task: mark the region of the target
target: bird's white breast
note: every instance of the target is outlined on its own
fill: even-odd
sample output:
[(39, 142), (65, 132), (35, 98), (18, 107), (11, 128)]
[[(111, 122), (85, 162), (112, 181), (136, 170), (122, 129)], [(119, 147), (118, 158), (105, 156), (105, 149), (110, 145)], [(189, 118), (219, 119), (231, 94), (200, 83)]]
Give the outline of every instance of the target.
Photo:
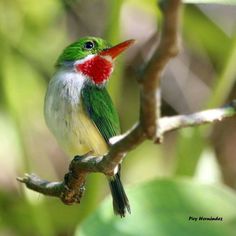
[(81, 155), (91, 151), (96, 155), (102, 155), (106, 153), (108, 149), (107, 144), (94, 124), (87, 115), (84, 110), (81, 101), (81, 90), (86, 78), (82, 74), (72, 71), (60, 70), (54, 75), (49, 84), (45, 99), (44, 111), (46, 123), (56, 138), (59, 144), (69, 156)]

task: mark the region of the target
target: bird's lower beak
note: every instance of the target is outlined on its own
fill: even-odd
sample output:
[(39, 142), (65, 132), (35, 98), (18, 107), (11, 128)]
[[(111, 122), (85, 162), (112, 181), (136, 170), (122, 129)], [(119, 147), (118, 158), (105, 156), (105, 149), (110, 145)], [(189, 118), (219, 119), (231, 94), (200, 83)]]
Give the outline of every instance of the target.
[(100, 54), (102, 56), (109, 56), (113, 59), (115, 58), (121, 53), (133, 44), (136, 41), (133, 39), (129, 40), (128, 40), (121, 43), (113, 47), (103, 50)]

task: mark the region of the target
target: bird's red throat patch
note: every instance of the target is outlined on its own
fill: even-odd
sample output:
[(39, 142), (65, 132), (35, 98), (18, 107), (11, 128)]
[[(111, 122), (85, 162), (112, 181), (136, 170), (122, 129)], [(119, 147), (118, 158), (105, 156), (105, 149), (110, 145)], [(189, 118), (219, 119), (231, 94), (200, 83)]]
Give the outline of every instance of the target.
[(104, 57), (97, 55), (83, 62), (75, 65), (77, 71), (82, 73), (88, 77), (96, 84), (103, 84), (109, 77), (112, 72), (113, 66), (112, 62)]

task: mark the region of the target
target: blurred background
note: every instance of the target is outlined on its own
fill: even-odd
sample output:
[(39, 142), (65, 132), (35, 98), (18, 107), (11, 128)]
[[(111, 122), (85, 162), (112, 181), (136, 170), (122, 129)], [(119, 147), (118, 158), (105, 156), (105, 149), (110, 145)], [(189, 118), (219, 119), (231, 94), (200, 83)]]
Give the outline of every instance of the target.
[[(231, 235), (236, 223), (236, 144), (236, 118), (226, 119), (220, 123), (196, 128), (188, 128), (166, 134), (163, 145), (155, 145), (151, 142), (147, 141), (128, 154), (122, 165), (122, 178), (128, 193), (133, 213), (122, 220), (113, 216), (111, 200), (106, 180), (102, 174), (91, 174), (87, 182), (85, 195), (80, 205), (65, 206), (57, 199), (46, 197), (28, 190), (21, 184), (16, 181), (16, 177), (33, 172), (45, 179), (53, 181), (61, 180), (67, 171), (70, 160), (60, 148), (46, 126), (43, 115), (43, 103), (47, 85), (54, 71), (54, 63), (64, 47), (82, 36), (92, 35), (102, 37), (114, 44), (130, 38), (137, 39), (137, 43), (117, 61), (115, 70), (108, 86), (110, 93), (119, 112), (123, 132), (130, 128), (137, 121), (139, 112), (139, 89), (136, 79), (160, 39), (159, 26), (163, 20), (155, 0), (49, 0), (0, 0), (0, 7), (0, 184), (0, 236), (32, 235), (43, 236), (96, 235), (189, 235), (192, 228), (198, 236), (201, 229), (209, 235)], [(177, 58), (170, 62), (162, 79), (162, 116), (191, 113), (208, 108), (219, 107), (236, 98), (236, 88), (235, 84), (236, 74), (236, 6), (223, 4), (204, 4), (200, 5), (186, 4), (183, 10), (181, 51)], [(200, 227), (189, 223), (188, 217), (192, 215), (199, 216), (210, 216), (223, 215), (225, 220), (220, 227), (218, 222)], [(197, 211), (196, 206), (205, 203), (203, 211)], [(100, 203), (108, 194), (107, 200), (100, 208)], [(140, 225), (145, 228), (137, 230)]]

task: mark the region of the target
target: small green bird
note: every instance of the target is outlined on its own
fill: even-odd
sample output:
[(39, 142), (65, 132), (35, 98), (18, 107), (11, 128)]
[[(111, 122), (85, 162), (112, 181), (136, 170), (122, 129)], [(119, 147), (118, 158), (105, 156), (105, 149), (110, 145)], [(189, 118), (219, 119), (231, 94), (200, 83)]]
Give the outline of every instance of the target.
[[(114, 59), (122, 52), (135, 42), (132, 40), (128, 40), (113, 47), (103, 39), (94, 37), (84, 37), (65, 48), (63, 52), (59, 57), (56, 63), (56, 71), (49, 84), (45, 99), (44, 112), (47, 125), (56, 138), (59, 144), (69, 156), (73, 157), (77, 155), (81, 156), (89, 152), (96, 157), (104, 155), (108, 152), (110, 145), (109, 139), (114, 136), (120, 134), (120, 126), (117, 112), (107, 91), (106, 86), (114, 67)], [(131, 213), (129, 203), (120, 179), (120, 164), (114, 172), (114, 176), (107, 176), (113, 199), (113, 203), (114, 213), (124, 217), (127, 212)]]

